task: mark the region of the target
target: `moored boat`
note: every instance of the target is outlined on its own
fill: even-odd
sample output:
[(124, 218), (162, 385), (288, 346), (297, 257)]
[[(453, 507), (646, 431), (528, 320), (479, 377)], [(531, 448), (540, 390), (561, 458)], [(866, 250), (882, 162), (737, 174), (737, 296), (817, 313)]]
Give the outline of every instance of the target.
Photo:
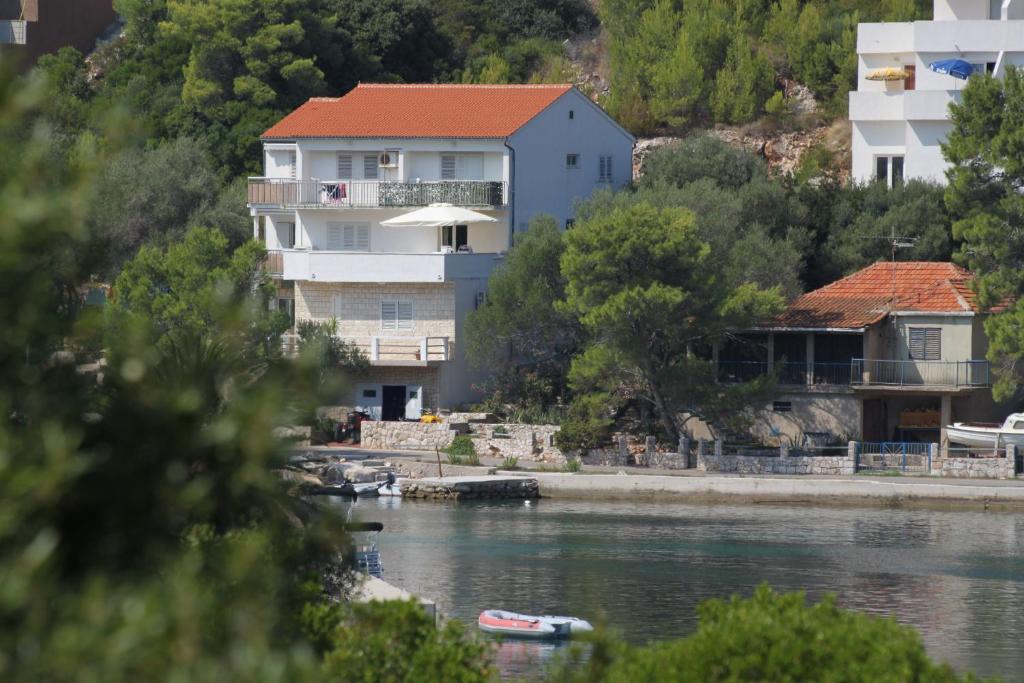
[(478, 624), (480, 630), (490, 634), (519, 638), (542, 639), (552, 639), (565, 638), (593, 630), (592, 626), (584, 620), (573, 617), (525, 615), (497, 610), (485, 610), (479, 615)]
[(999, 449), (1011, 444), (1019, 448), (1024, 448), (1024, 413), (1014, 413), (1007, 417), (1002, 426), (998, 425), (963, 423), (958, 422), (946, 427), (946, 435), (949, 441), (971, 447)]

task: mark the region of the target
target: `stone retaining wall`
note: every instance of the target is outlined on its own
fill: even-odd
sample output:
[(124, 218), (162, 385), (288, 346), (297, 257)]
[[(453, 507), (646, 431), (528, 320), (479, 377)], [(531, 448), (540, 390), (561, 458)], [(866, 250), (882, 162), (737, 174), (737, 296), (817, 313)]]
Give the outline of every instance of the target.
[(452, 465), (445, 462), (446, 456), (442, 455), (441, 474), (438, 474), (438, 466), (436, 462), (397, 460), (393, 463), (399, 475), (404, 478), (415, 479), (429, 478), (440, 476), (475, 476), (483, 474), (495, 474), (497, 467), (484, 468), (476, 466), (460, 465)]
[(469, 437), (473, 439), (478, 455), (496, 457), (514, 457), (523, 460), (561, 464), (566, 463), (566, 457), (553, 443), (553, 437), (561, 427), (549, 425), (492, 424), (471, 424)]
[(443, 449), (450, 445), (456, 432), (447, 425), (437, 423), (366, 421), (361, 424), (361, 447), (369, 449), (392, 450), (426, 450)]
[(811, 457), (806, 456), (778, 457), (723, 455), (708, 455), (700, 454), (697, 458), (697, 469), (701, 471), (720, 473), (752, 474), (822, 475), (854, 475), (854, 459), (847, 457), (835, 457), (831, 456)]
[(938, 458), (932, 460), (932, 473), (943, 477), (962, 478), (1014, 478), (1014, 458), (1002, 457), (994, 458)]
[(403, 483), (401, 489), (403, 498), (443, 500), (490, 499), (530, 499), (539, 497), (539, 489), (538, 480), (531, 478), (517, 478), (515, 479), (484, 480), (448, 483), (436, 480), (415, 480)]

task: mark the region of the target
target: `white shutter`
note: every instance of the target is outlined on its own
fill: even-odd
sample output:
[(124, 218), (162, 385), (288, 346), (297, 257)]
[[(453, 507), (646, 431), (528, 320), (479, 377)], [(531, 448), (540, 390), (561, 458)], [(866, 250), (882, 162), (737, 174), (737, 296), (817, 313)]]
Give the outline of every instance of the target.
[(412, 331), (414, 327), (412, 302), (397, 302), (397, 329), (404, 331)]
[(910, 328), (909, 333), (909, 346), (911, 360), (939, 360), (941, 357), (941, 328)]
[(341, 223), (327, 223), (327, 241), (326, 248), (330, 251), (339, 251), (344, 250), (343, 227)]
[(345, 224), (343, 230), (342, 249), (346, 251), (369, 251), (369, 224)]
[(483, 180), (483, 156), (480, 154), (463, 154), (456, 157), (456, 169), (455, 178), (462, 180)]
[(612, 156), (599, 156), (599, 182), (612, 182)]
[(378, 178), (378, 160), (376, 154), (372, 155), (364, 155), (363, 160), (363, 174), (365, 179), (374, 180)]
[(455, 180), (457, 176), (456, 163), (457, 165), (457, 157), (454, 155), (441, 155), (441, 180)]
[(352, 179), (352, 156), (348, 154), (339, 154), (337, 156), (337, 179)]
[(341, 295), (335, 294), (333, 297), (333, 317), (337, 319), (342, 319), (343, 300)]
[(296, 179), (297, 175), (297, 154), (295, 151), (291, 151), (288, 153), (289, 173), (289, 178)]
[(393, 301), (381, 301), (381, 331), (397, 331), (397, 302)]

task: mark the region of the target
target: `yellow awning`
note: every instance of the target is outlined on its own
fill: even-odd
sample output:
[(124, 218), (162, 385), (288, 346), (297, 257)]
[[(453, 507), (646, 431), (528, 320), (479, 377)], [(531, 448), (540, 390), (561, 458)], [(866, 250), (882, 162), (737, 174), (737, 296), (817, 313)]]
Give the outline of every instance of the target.
[(909, 72), (903, 68), (899, 67), (887, 67), (876, 69), (869, 72), (866, 76), (866, 80), (881, 81), (895, 81), (904, 80), (910, 76)]

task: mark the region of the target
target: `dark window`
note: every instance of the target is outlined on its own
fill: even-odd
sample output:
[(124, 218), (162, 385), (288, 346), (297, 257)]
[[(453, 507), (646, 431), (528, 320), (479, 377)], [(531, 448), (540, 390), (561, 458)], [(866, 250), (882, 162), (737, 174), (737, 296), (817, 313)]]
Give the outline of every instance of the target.
[(365, 398), (374, 398), (378, 395), (375, 389), (364, 389), (361, 395)]
[(442, 245), (450, 247), (457, 251), (462, 247), (468, 245), (468, 226), (464, 225), (459, 225), (455, 226), (442, 226)]
[(565, 228), (568, 229), (572, 228), (574, 226), (575, 220), (572, 218), (567, 218), (565, 222)]
[(904, 170), (904, 157), (900, 156), (896, 156), (892, 158), (892, 171), (891, 186), (895, 187), (903, 184)]
[(569, 119), (574, 119), (574, 110), (569, 110)]
[(888, 183), (889, 171), (889, 157), (881, 156), (876, 158), (876, 173), (875, 177), (876, 181)]
[(773, 404), (773, 412), (792, 412), (792, 405), (790, 401), (774, 401)]
[(941, 357), (941, 328), (909, 328), (909, 334), (910, 358), (914, 360), (939, 360)]

